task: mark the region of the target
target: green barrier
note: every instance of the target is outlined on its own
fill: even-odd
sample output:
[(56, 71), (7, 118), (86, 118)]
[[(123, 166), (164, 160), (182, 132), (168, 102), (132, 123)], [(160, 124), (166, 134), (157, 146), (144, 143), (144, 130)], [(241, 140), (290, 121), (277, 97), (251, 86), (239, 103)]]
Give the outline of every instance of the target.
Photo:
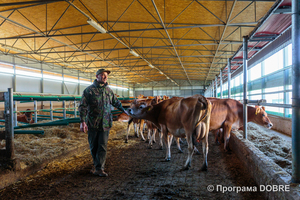
[[(18, 123), (24, 124), (28, 124), (30, 123), (22, 122), (18, 121)], [(1, 119), (0, 118), (0, 122), (5, 122), (5, 120)]]
[(21, 126), (17, 126), (13, 128), (15, 129), (30, 128), (34, 127), (49, 126), (57, 126), (62, 125), (66, 125), (70, 124), (66, 121), (57, 122), (55, 121), (51, 121), (53, 122), (42, 123), (32, 124)]
[[(50, 119), (50, 115), (36, 115), (39, 117), (37, 118), (42, 117), (47, 117), (48, 118), (49, 117)], [(57, 116), (53, 115), (53, 118), (63, 118), (63, 116)], [(33, 116), (35, 116), (34, 114)]]
[(40, 130), (14, 130), (14, 134), (39, 134), (44, 135), (44, 131)]

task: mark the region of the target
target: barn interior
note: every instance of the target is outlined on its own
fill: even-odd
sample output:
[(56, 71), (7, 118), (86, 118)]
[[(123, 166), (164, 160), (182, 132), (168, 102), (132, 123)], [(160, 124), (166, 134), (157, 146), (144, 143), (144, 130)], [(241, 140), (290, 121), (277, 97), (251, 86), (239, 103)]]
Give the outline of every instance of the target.
[[(111, 88), (118, 98), (124, 100), (124, 107), (128, 106), (128, 101), (138, 97), (169, 96), (188, 97), (198, 93), (207, 97), (230, 98), (245, 101), (244, 92), (248, 95), (247, 103), (263, 105), (274, 125), (273, 130), (284, 134), (288, 138), (283, 140), (282, 150), (276, 155), (265, 150), (266, 144), (257, 143), (263, 139), (256, 132), (267, 138), (267, 134), (261, 133), (256, 125), (250, 124), (249, 140), (265, 154), (275, 159), (276, 164), (285, 169), (280, 179), (293, 178), (300, 181), (299, 170), (292, 170), (292, 113), (295, 113), (292, 106), (293, 80), (292, 56), (291, 49), (293, 27), (292, 22), (292, 4), (298, 1), (286, 0), (136, 0), (121, 0), (115, 1), (99, 0), (10, 0), (0, 2), (0, 91), (7, 92), (7, 88), (12, 88), (13, 98), (17, 101), (15, 109), (22, 110), (30, 109), (41, 111), (33, 113), (37, 120), (38, 113), (42, 123), (49, 123), (41, 120), (53, 120), (47, 109), (63, 109), (54, 111), (54, 119), (62, 120), (71, 117), (79, 117), (76, 107), (85, 88), (94, 82), (96, 71), (101, 68), (111, 71), (108, 81)], [(266, 59), (273, 55), (273, 63), (282, 62), (282, 68), (272, 67), (273, 71), (267, 68)], [(65, 139), (73, 139), (67, 132), (59, 133), (60, 128), (56, 128), (51, 135)], [(277, 136), (266, 139), (274, 142), (274, 146), (281, 141), (274, 132), (266, 132)], [(232, 144), (240, 143), (238, 132), (230, 144), (233, 150)], [(5, 110), (4, 98), (0, 98), (0, 110)], [(12, 127), (23, 126), (12, 119)], [(248, 80), (248, 88), (243, 88), (244, 79)], [(70, 120), (66, 122), (49, 122), (54, 124), (65, 123), (74, 123)], [(282, 60), (276, 58), (278, 52), (282, 52)], [(41, 131), (41, 128), (28, 128), (32, 131)], [(281, 173), (281, 169), (273, 168), (276, 174)], [(245, 68), (250, 75), (243, 77)], [(257, 198), (252, 195), (243, 198)], [(242, 160), (243, 155), (236, 155)], [(256, 72), (257, 79), (252, 78)], [(71, 99), (67, 104), (62, 102)], [(256, 183), (263, 184), (254, 178)], [(295, 163), (300, 163), (300, 157)], [(35, 162), (26, 160), (29, 164)], [(121, 114), (116, 110), (115, 115)], [(279, 158), (278, 154), (284, 155)]]

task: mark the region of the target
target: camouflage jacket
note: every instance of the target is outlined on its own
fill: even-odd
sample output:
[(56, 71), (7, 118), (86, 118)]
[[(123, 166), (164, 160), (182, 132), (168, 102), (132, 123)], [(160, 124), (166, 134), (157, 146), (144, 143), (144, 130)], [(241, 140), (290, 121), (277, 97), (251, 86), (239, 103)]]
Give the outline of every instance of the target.
[(94, 80), (94, 83), (86, 88), (83, 92), (82, 99), (81, 97), (81, 102), (78, 109), (80, 114), (80, 122), (86, 122), (89, 128), (95, 128), (97, 129), (102, 127), (105, 130), (109, 130), (112, 126), (112, 122), (111, 105), (124, 112), (124, 108), (123, 108), (121, 103), (114, 94), (112, 90), (105, 84), (98, 83), (97, 80)]

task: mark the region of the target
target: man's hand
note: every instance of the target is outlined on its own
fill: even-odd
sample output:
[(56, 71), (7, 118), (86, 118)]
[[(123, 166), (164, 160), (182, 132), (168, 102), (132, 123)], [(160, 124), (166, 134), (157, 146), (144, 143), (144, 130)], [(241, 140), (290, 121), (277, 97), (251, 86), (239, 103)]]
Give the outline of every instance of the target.
[(88, 131), (88, 127), (85, 122), (81, 122), (80, 125), (80, 130), (81, 132), (85, 132)]
[(124, 113), (128, 115), (128, 116), (132, 116), (127, 112), (129, 111), (124, 110)]

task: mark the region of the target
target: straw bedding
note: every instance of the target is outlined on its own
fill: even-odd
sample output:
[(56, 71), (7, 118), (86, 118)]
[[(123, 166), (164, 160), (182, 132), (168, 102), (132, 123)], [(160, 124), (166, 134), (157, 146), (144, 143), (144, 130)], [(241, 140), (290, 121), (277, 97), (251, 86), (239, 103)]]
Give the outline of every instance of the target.
[[(252, 142), (256, 147), (266, 155), (269, 157), (277, 164), (290, 174), (292, 174), (292, 154), (291, 150), (292, 144), (281, 137), (272, 133), (264, 131), (261, 127), (253, 123), (248, 123), (248, 140)], [(242, 135), (242, 131), (240, 131), (241, 133)]]
[[(79, 123), (73, 123), (66, 126), (53, 126), (39, 127), (23, 129), (21, 130), (44, 130), (44, 135), (22, 134), (16, 134), (14, 139), (15, 153), (16, 158), (20, 159), (21, 168), (23, 169), (29, 166), (31, 166), (56, 157), (61, 155), (67, 152), (77, 148), (88, 144), (87, 137), (87, 133), (80, 132)], [(110, 138), (114, 137), (118, 134), (125, 134), (127, 126), (127, 123), (114, 121), (112, 128), (110, 132)], [(0, 140), (0, 149), (5, 148), (5, 140)], [(38, 123), (44, 123), (48, 121), (42, 121)], [(21, 126), (23, 124), (17, 124)]]

